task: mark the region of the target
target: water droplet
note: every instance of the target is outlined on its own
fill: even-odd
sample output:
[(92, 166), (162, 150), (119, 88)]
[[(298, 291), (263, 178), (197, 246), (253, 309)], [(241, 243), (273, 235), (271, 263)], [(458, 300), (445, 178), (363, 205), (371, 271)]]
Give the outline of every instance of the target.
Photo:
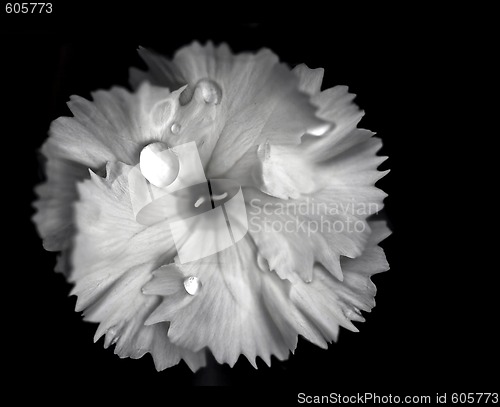
[(175, 122), (171, 125), (171, 127), (170, 129), (173, 134), (179, 134), (179, 133), (181, 129), (181, 125), (179, 123)]
[(182, 92), (179, 98), (179, 102), (181, 106), (185, 106), (193, 100), (193, 98), (199, 102), (204, 102), (208, 104), (212, 104), (216, 105), (220, 103), (222, 99), (222, 89), (218, 83), (213, 80), (206, 78), (199, 80), (196, 84), (187, 86)]
[(194, 276), (189, 276), (191, 277), (187, 277), (184, 281), (184, 287), (187, 293), (192, 296), (196, 295), (199, 290), (201, 286), (201, 283), (198, 278)]
[(143, 176), (152, 184), (160, 188), (168, 186), (177, 178), (179, 171), (179, 161), (177, 155), (165, 144), (160, 142), (156, 142), (150, 144), (143, 148), (140, 155), (140, 169)]
[(208, 79), (203, 79), (198, 82), (196, 86), (201, 92), (201, 94), (205, 102), (209, 104), (215, 104), (215, 105), (219, 104), (222, 98), (222, 91), (219, 85), (215, 81)]

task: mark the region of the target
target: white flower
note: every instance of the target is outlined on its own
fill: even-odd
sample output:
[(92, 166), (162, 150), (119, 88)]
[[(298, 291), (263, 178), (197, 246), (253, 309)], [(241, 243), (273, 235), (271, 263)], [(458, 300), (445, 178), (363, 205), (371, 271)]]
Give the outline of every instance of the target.
[[(384, 222), (368, 221), (368, 217), (381, 209), (385, 194), (373, 184), (386, 173), (376, 169), (386, 158), (375, 155), (382, 144), (370, 131), (356, 128), (363, 114), (352, 102), (354, 96), (341, 86), (321, 91), (323, 70), (299, 66), (291, 71), (268, 49), (254, 54), (233, 55), (227, 46), (193, 44), (178, 51), (172, 61), (141, 48), (140, 53), (150, 69), (146, 72), (131, 70), (132, 93), (122, 88), (94, 92), (92, 102), (74, 95), (68, 104), (75, 117), (55, 119), (42, 152), (47, 158), (47, 182), (39, 187), (34, 220), (47, 250), (63, 252), (58, 267), (74, 285), (72, 293), (78, 296), (77, 311), (84, 311), (85, 319), (99, 324), (94, 340), (104, 336), (106, 347), (113, 343), (118, 356), (137, 358), (150, 352), (159, 371), (184, 360), (194, 370), (204, 365), (206, 347), (220, 363), (234, 364), (242, 353), (255, 367), (257, 355), (269, 365), (271, 355), (283, 360), (296, 348), (298, 335), (323, 348), (336, 339), (340, 326), (357, 331), (351, 321), (364, 321), (360, 311), (371, 311), (376, 290), (369, 276), (389, 269), (379, 242), (390, 234)], [(148, 225), (137, 221), (129, 175), (138, 164), (144, 147), (159, 142), (170, 148), (194, 141), (207, 179), (228, 179), (241, 186), (248, 217), (248, 232), (241, 240), (219, 252), (190, 262), (180, 262), (168, 218)], [(168, 166), (155, 176), (154, 167), (150, 177), (169, 184), (179, 171), (170, 175)]]

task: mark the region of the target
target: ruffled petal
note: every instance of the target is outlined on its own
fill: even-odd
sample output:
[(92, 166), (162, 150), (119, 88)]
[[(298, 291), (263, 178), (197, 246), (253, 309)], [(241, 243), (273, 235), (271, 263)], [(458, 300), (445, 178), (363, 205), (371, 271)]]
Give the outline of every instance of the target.
[(127, 175), (132, 168), (124, 164), (112, 163), (105, 168), (107, 175), (104, 179), (91, 172), (91, 178), (78, 186), (80, 199), (75, 205), (77, 232), (72, 260), (73, 270), (70, 280), (76, 284), (71, 294), (78, 295), (77, 310), (83, 310), (86, 320), (100, 323), (95, 340), (105, 335), (105, 346), (116, 343), (115, 352), (121, 357), (139, 358), (146, 353), (152, 354), (156, 367), (160, 370), (176, 364), (183, 358), (194, 371), (205, 364), (203, 351), (193, 352), (174, 345), (167, 339), (168, 323), (158, 324), (153, 327), (144, 325), (145, 320), (158, 304), (158, 298), (144, 295), (141, 290), (152, 275), (152, 271), (164, 262), (170, 262), (175, 253), (168, 226), (163, 221), (148, 228), (136, 222), (133, 214), (128, 188)]
[(309, 69), (305, 64), (300, 64), (291, 71), (296, 74), (299, 79), (298, 86), (300, 90), (309, 94), (314, 95), (320, 92), (324, 74), (324, 68)]
[(73, 217), (73, 203), (77, 197), (76, 183), (88, 177), (87, 167), (100, 173), (107, 161), (120, 161), (132, 164), (137, 162), (141, 148), (150, 141), (163, 140), (163, 135), (151, 127), (151, 112), (158, 101), (166, 98), (170, 94), (168, 90), (144, 84), (134, 95), (121, 88), (114, 88), (109, 91), (100, 91), (93, 93), (93, 103), (75, 95), (68, 104), (75, 117), (61, 117), (52, 123), (48, 140), (42, 147), (42, 153), (48, 158), (46, 166), (47, 181), (36, 188), (39, 199), (34, 205), (37, 211), (33, 219), (40, 235), (44, 240), (44, 246), (47, 250), (56, 251), (68, 249), (74, 232)]
[(88, 172), (86, 168), (80, 164), (65, 160), (59, 159), (52, 159), (47, 162), (46, 167), (46, 173), (47, 181), (36, 187), (35, 191), (38, 196), (38, 200), (34, 204), (36, 211), (33, 220), (37, 228), (38, 233), (42, 237), (44, 248), (50, 251), (59, 251), (69, 248), (74, 231), (72, 202), (77, 198), (76, 183), (88, 176)]
[(144, 72), (136, 68), (130, 68), (129, 82), (134, 89), (139, 87), (144, 81), (147, 81), (154, 85), (168, 88), (174, 90), (184, 86), (187, 82), (183, 73), (177, 67), (174, 63), (164, 56), (140, 46), (138, 52), (141, 57), (148, 66), (148, 71)]
[(207, 171), (208, 176), (214, 178), (220, 177), (236, 164), (248, 149), (268, 141), (277, 144), (298, 144), (303, 134), (325, 124), (315, 116), (316, 109), (309, 101), (309, 97), (298, 89), (298, 77), (284, 65), (279, 63), (278, 58), (268, 50), (263, 50), (255, 54), (243, 54), (233, 55), (225, 44), (215, 48), (210, 42), (205, 46), (195, 43), (177, 52), (172, 62), (141, 49), (141, 54), (150, 68), (150, 78), (154, 83), (175, 84), (182, 71), (182, 78), (188, 86), (183, 95), (188, 101), (197, 88), (207, 83), (214, 88), (210, 92), (217, 93), (216, 127), (212, 133), (212, 138), (205, 138), (205, 145), (209, 150), (211, 159)]
[(101, 168), (107, 161), (120, 161), (131, 165), (138, 162), (139, 154), (144, 145), (153, 141), (162, 141), (161, 134), (155, 131), (152, 125), (151, 111), (155, 103), (168, 97), (170, 93), (168, 89), (154, 87), (145, 82), (136, 93), (131, 93), (124, 89), (116, 87), (108, 91), (99, 91), (92, 93), (93, 102), (87, 100), (78, 96), (72, 96), (68, 105), (75, 117), (62, 117), (54, 121), (51, 126), (48, 139), (41, 149), (44, 155), (50, 158), (55, 157), (73, 161), (84, 165), (95, 170)]
[(329, 202), (321, 195), (312, 195), (306, 199), (290, 201), (283, 201), (258, 192), (253, 189), (245, 189), (245, 196), (248, 202), (247, 211), (249, 218), (249, 232), (263, 258), (267, 261), (271, 270), (275, 271), (281, 278), (296, 282), (298, 277), (307, 282), (312, 280), (314, 263), (319, 262), (337, 278), (342, 280), (342, 272), (340, 266), (340, 256), (356, 257), (360, 255), (363, 249), (370, 231), (365, 219), (367, 215), (358, 215), (347, 207), (348, 203), (340, 201)]
[(273, 302), (276, 318), (281, 318), (296, 329), (298, 333), (319, 346), (326, 346), (326, 342), (337, 340), (340, 326), (355, 332), (359, 331), (351, 322), (364, 322), (361, 311), (369, 312), (375, 305), (374, 297), (377, 290), (369, 278), (373, 274), (388, 270), (389, 267), (382, 249), (378, 246), (379, 242), (386, 238), (390, 233), (384, 221), (370, 222), (370, 227), (372, 231), (365, 250), (362, 255), (354, 259), (342, 258), (341, 262), (344, 278), (342, 282), (327, 272), (320, 266), (314, 267), (314, 277), (310, 283), (299, 281), (290, 285), (289, 295), (284, 295), (274, 291), (267, 296), (267, 302)]
[[(363, 142), (331, 160), (318, 164), (311, 164), (306, 161), (288, 164), (286, 159), (272, 161), (282, 170), (276, 169), (261, 173), (262, 181), (259, 188), (269, 195), (260, 194), (253, 188), (245, 188), (245, 197), (248, 204), (250, 232), (261, 254), (280, 277), (295, 281), (297, 276), (308, 282), (312, 279), (313, 265), (318, 261), (338, 279), (343, 280), (339, 262), (341, 255), (352, 258), (359, 256), (362, 252), (370, 232), (366, 219), (371, 215), (378, 213), (383, 207), (384, 192), (374, 186), (375, 182), (387, 173), (376, 169), (387, 157), (377, 157), (376, 153), (381, 145), (380, 140), (374, 138)], [(303, 194), (299, 193), (301, 184), (307, 185), (307, 173), (311, 181)]]
[(348, 93), (348, 88), (344, 86), (336, 86), (313, 96), (312, 101), (315, 105), (319, 106), (318, 116), (332, 123), (330, 130), (320, 137), (305, 137), (303, 146), (308, 155), (317, 162), (326, 160), (335, 156), (361, 141), (370, 137), (374, 134), (366, 130), (356, 128), (364, 114), (352, 101), (356, 95)]
[[(252, 365), (256, 366), (256, 356), (261, 357), (269, 366), (271, 354), (280, 359), (286, 358), (291, 350), (295, 349), (297, 340), (296, 333), (277, 323), (263, 299), (262, 293), (269, 284), (283, 284), (281, 280), (274, 278), (270, 273), (264, 274), (256, 262), (255, 250), (250, 240), (245, 238), (233, 246), (215, 255), (191, 263), (171, 265), (156, 272), (154, 278), (145, 287), (146, 294), (164, 295), (163, 301), (148, 319), (147, 324), (154, 324), (164, 321), (170, 321), (169, 337), (174, 344), (197, 351), (207, 345), (218, 362), (233, 366), (241, 354), (245, 355)], [(184, 288), (182, 282), (187, 277), (197, 277), (202, 285), (196, 295), (189, 295)]]
[(322, 186), (320, 184), (321, 178), (316, 176), (316, 169), (313, 163), (304, 155), (300, 146), (294, 146), (272, 145), (267, 143), (260, 146), (257, 153), (256, 168), (254, 174), (262, 191), (272, 196), (286, 200), (290, 198), (297, 199), (306, 194), (310, 194)]

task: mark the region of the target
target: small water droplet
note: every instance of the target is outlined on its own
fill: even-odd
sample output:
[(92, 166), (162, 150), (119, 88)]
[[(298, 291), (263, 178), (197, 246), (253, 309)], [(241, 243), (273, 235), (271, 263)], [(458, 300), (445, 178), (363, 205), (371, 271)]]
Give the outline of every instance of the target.
[(189, 276), (191, 277), (187, 277), (184, 281), (184, 287), (187, 293), (192, 296), (196, 295), (199, 290), (201, 286), (201, 284), (198, 278), (194, 276)]
[(179, 133), (181, 129), (181, 125), (179, 123), (175, 122), (171, 125), (171, 127), (170, 129), (173, 134), (179, 134)]

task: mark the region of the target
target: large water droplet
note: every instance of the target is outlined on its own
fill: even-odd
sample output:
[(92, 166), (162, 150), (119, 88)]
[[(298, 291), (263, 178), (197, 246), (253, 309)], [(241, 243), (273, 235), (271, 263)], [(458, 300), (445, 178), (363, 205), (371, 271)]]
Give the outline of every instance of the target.
[(192, 296), (196, 295), (199, 290), (201, 286), (201, 283), (198, 278), (194, 276), (189, 276), (191, 277), (187, 277), (184, 281), (184, 287), (187, 293)]
[(212, 104), (216, 105), (220, 103), (222, 99), (222, 89), (218, 83), (208, 78), (204, 78), (199, 80), (194, 86), (192, 85), (187, 86), (185, 90), (181, 94), (179, 98), (179, 103), (183, 106), (191, 102), (193, 97), (200, 102), (204, 102), (208, 104)]
[(222, 98), (222, 91), (219, 85), (215, 81), (208, 79), (203, 79), (198, 82), (196, 86), (199, 90), (205, 102), (209, 104), (215, 104), (215, 105), (219, 104)]
[(161, 188), (168, 186), (175, 180), (179, 173), (179, 161), (177, 155), (165, 144), (160, 142), (156, 142), (150, 144), (143, 148), (140, 155), (140, 168), (143, 175), (151, 184)]
[(173, 134), (179, 134), (179, 133), (181, 129), (181, 125), (178, 123), (174, 122), (171, 126), (171, 128), (170, 129)]

